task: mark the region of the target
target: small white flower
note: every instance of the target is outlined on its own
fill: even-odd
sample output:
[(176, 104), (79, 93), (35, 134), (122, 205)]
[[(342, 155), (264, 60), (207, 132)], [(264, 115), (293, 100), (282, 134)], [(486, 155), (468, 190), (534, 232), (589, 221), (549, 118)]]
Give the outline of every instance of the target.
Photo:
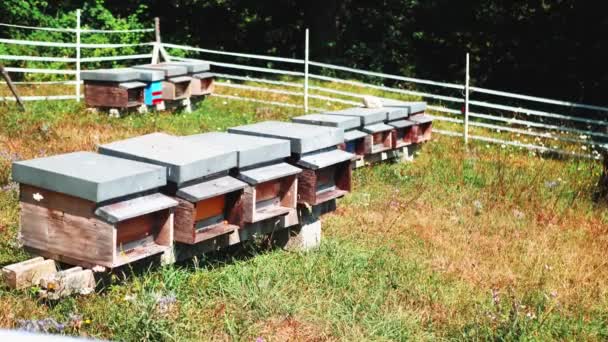
[(43, 195), (40, 194), (40, 193), (36, 193), (33, 195), (33, 199), (38, 202), (39, 202), (44, 199)]
[(587, 149), (587, 147), (585, 146), (580, 147), (582, 148), (582, 150), (586, 151)]
[(506, 148), (506, 146), (507, 145), (503, 144), (502, 143), (501, 148), (505, 149), (503, 148)]

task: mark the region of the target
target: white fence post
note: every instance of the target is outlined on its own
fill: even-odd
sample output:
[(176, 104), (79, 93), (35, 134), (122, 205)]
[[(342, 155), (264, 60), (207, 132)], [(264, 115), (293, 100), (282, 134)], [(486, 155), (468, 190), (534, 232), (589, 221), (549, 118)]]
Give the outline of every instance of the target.
[(469, 127), (469, 109), (470, 79), (470, 61), (469, 52), (466, 55), (466, 64), (465, 87), (465, 92), (464, 115), (464, 137), (465, 145), (468, 144), (469, 132), (468, 133)]
[(80, 103), (81, 87), (80, 83), (81, 79), (80, 73), (81, 69), (81, 10), (77, 8), (76, 13), (76, 86), (75, 84), (76, 101)]
[(305, 38), (305, 61), (304, 65), (305, 69), (304, 92), (304, 109), (305, 113), (308, 113), (309, 109), (309, 53), (309, 29), (306, 29)]
[(159, 58), (161, 45), (160, 28), (160, 22), (158, 17), (154, 17), (155, 27), (155, 42), (153, 48), (152, 56), (151, 60), (151, 64), (157, 64), (160, 60), (160, 56)]

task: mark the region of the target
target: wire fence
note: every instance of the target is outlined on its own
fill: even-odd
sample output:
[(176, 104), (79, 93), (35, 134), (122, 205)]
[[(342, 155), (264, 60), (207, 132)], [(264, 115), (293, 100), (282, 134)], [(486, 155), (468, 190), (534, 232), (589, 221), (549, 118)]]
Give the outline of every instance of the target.
[[(100, 30), (80, 28), (80, 15), (78, 11), (76, 28), (56, 28), (1, 24), (18, 29), (67, 32), (77, 34), (76, 42), (46, 42), (0, 38), (0, 43), (39, 47), (57, 47), (75, 49), (76, 57), (48, 56), (0, 55), (0, 61), (50, 63), (66, 63), (63, 69), (51, 69), (7, 66), (6, 71), (13, 73), (70, 75), (74, 78), (64, 81), (16, 82), (20, 85), (74, 85), (74, 94), (47, 96), (24, 96), (25, 101), (48, 100), (79, 100), (81, 86), (80, 75), (81, 63), (119, 61), (133, 64), (137, 60), (157, 61), (159, 53), (174, 60), (205, 60), (211, 64), (217, 77), (218, 92), (214, 96), (229, 100), (246, 101), (318, 112), (349, 106), (360, 106), (362, 96), (371, 95), (410, 100), (421, 99), (428, 103), (428, 110), (436, 119), (436, 133), (505, 146), (513, 146), (540, 152), (599, 159), (598, 147), (608, 141), (607, 107), (557, 100), (478, 87), (469, 86), (468, 62), (463, 83), (449, 83), (370, 71), (309, 60), (308, 33), (302, 59), (223, 51), (160, 42), (160, 27), (134, 30)], [(156, 41), (125, 44), (87, 44), (80, 41), (79, 34), (117, 34), (129, 32), (156, 32)], [(151, 53), (81, 57), (81, 49), (102, 49), (108, 51), (125, 47), (152, 47)], [(12, 98), (0, 98), (6, 101)]]

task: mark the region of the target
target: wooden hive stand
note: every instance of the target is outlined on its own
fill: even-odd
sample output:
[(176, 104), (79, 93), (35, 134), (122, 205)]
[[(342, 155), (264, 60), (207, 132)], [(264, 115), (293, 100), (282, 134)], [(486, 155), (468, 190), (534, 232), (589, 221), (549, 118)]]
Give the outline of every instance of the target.
[(88, 268), (98, 266), (114, 268), (151, 256), (171, 252), (173, 239), (173, 209), (177, 206), (177, 202), (155, 191), (166, 184), (165, 168), (86, 152), (79, 152), (16, 163), (13, 166), (13, 177), (20, 185), (20, 202), (21, 212), (20, 235), (25, 248), (36, 254), (59, 261)]

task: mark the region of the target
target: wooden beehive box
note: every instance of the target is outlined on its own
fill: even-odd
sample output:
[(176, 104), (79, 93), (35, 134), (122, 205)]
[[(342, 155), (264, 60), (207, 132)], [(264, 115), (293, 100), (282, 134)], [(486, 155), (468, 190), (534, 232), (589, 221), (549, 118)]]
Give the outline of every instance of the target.
[(410, 122), (411, 121), (417, 124), (414, 127), (413, 137), (414, 143), (420, 143), (432, 140), (431, 139), (432, 131), (432, 124), (433, 120), (432, 116), (424, 114), (417, 114), (419, 115), (414, 115), (409, 118)]
[(364, 155), (381, 153), (392, 149), (392, 128), (383, 124), (388, 118), (389, 111), (385, 108), (367, 108), (355, 107), (342, 110), (328, 112), (324, 114), (359, 118), (360, 122), (360, 130), (369, 135), (365, 137), (364, 148)]
[(165, 78), (165, 73), (160, 70), (152, 70), (136, 69), (138, 73), (138, 79), (146, 84), (144, 91), (144, 104), (147, 106), (154, 106), (161, 105), (163, 101), (162, 96), (163, 82)]
[(210, 68), (210, 64), (202, 61), (186, 61), (184, 62), (172, 62), (162, 63), (159, 65), (169, 65), (185, 67), (188, 73), (188, 76), (192, 77), (191, 88), (191, 94), (193, 97), (210, 95), (214, 89), (214, 76), (209, 72)]
[(290, 140), (291, 146), (291, 154), (290, 163), (304, 169), (298, 176), (298, 203), (312, 205), (317, 205), (343, 196), (351, 190), (351, 177), (352, 173), (350, 164), (355, 156), (336, 147), (344, 142), (344, 133), (342, 129), (337, 128), (273, 121), (268, 121), (255, 124), (230, 128), (229, 132), (239, 134)]
[(237, 155), (235, 151), (223, 149), (219, 146), (198, 144), (185, 141), (180, 138), (162, 133), (154, 133), (99, 146), (99, 153), (166, 166), (168, 184), (162, 191), (180, 203), (175, 212), (175, 241), (186, 244), (195, 244), (228, 234), (236, 230), (241, 216), (241, 209), (237, 206), (243, 191), (247, 184), (228, 175), (229, 170), (237, 166)]
[(347, 152), (354, 154), (358, 160), (363, 159), (364, 155), (369, 153), (368, 134), (357, 129), (361, 126), (359, 117), (338, 115), (318, 114), (309, 114), (292, 118), (293, 122), (297, 123), (331, 127), (340, 128), (344, 130), (344, 143), (339, 145), (339, 148)]
[(188, 74), (187, 67), (175, 65), (151, 64), (146, 65), (136, 66), (133, 69), (144, 70), (155, 70), (164, 72), (165, 79), (162, 84), (162, 97), (163, 101), (171, 101), (187, 99), (191, 97), (192, 83), (193, 79)]
[(144, 102), (144, 89), (147, 85), (139, 80), (139, 75), (136, 70), (130, 69), (101, 69), (81, 72), (81, 77), (84, 81), (85, 93), (85, 102), (87, 106), (97, 108), (107, 108), (126, 109), (141, 106)]
[(248, 184), (244, 191), (240, 204), (242, 208), (242, 227), (247, 224), (255, 223), (285, 215), (296, 215), (297, 185), (297, 176), (301, 170), (284, 162), (291, 154), (289, 141), (284, 140), (218, 132), (207, 133), (183, 137), (184, 140), (200, 144), (220, 146), (225, 149), (231, 149), (237, 151), (237, 167), (232, 175)]
[(416, 130), (416, 123), (408, 120), (398, 120), (394, 121), (390, 121), (386, 124), (394, 128), (392, 141), (393, 143), (393, 148), (396, 149), (408, 146), (414, 143)]
[(36, 254), (70, 264), (86, 267), (100, 266), (114, 268), (151, 256), (171, 251), (173, 239), (173, 209), (177, 206), (177, 202), (157, 192), (159, 187), (166, 185), (165, 168), (153, 165), (85, 152), (77, 152), (62, 155), (13, 163), (13, 179), (20, 183), (20, 200), (21, 212), (20, 237), (25, 248)]

